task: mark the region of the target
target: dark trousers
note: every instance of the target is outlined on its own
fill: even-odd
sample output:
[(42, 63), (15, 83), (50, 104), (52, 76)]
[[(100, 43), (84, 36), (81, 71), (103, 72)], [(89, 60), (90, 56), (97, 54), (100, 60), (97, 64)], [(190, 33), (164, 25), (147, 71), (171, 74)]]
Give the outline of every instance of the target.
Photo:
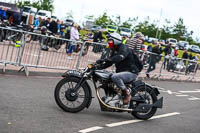
[(156, 66), (156, 61), (152, 59), (150, 62), (149, 67), (146, 73), (150, 73), (151, 71), (155, 70)]

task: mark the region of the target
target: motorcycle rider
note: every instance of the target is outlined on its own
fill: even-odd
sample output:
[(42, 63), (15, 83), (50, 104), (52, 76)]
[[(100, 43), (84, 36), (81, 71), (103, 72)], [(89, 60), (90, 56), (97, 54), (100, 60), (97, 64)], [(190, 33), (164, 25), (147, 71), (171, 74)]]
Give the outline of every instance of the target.
[(123, 100), (123, 104), (127, 104), (130, 102), (131, 98), (131, 96), (129, 90), (126, 88), (125, 83), (126, 83), (136, 80), (139, 71), (137, 68), (137, 67), (134, 62), (133, 52), (127, 45), (123, 45), (122, 42), (121, 36), (117, 33), (111, 33), (108, 39), (108, 43), (110, 48), (111, 48), (111, 53), (109, 57), (104, 59), (97, 60), (98, 65), (99, 64), (102, 64), (100, 68), (100, 69), (104, 69), (109, 67), (115, 64), (116, 68), (116, 73), (114, 73), (111, 77), (112, 80), (117, 86), (119, 88), (122, 90), (122, 95), (124, 96)]

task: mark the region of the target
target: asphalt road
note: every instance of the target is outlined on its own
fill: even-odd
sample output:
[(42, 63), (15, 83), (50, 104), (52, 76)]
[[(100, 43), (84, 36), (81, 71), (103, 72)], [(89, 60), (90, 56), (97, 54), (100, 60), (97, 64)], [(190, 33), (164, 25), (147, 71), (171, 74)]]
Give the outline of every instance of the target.
[[(154, 119), (146, 121), (139, 121), (127, 113), (113, 113), (101, 112), (96, 97), (92, 102), (90, 108), (75, 114), (64, 112), (57, 106), (54, 100), (54, 89), (60, 78), (35, 77), (13, 76), (0, 75), (0, 133), (77, 133), (79, 132), (86, 133), (92, 130), (97, 130), (91, 133), (164, 133), (200, 133), (200, 127), (199, 125), (200, 121), (200, 88), (199, 83), (185, 83), (161, 81), (147, 81), (154, 85), (160, 86), (161, 94), (164, 98), (164, 108), (158, 110)], [(114, 124), (117, 122), (123, 122), (114, 127), (106, 124)]]

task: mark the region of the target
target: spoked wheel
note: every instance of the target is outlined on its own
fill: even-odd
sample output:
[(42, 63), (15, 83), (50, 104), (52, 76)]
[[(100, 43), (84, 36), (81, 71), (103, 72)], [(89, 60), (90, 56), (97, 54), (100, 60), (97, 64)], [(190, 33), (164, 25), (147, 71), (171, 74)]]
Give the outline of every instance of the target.
[(60, 108), (67, 112), (70, 112), (75, 113), (80, 111), (84, 109), (86, 106), (89, 100), (90, 94), (87, 86), (84, 83), (80, 88), (78, 92), (75, 92), (74, 89), (76, 85), (77, 85), (80, 80), (81, 79), (75, 78), (69, 77), (71, 78), (65, 78), (60, 81), (57, 85), (55, 89), (54, 95), (56, 103), (57, 103)]
[[(132, 92), (132, 97), (138, 96), (141, 97), (141, 101), (139, 102), (131, 101), (134, 103), (132, 103), (134, 107), (138, 106), (140, 104), (153, 104), (157, 101), (157, 97), (155, 93), (148, 86), (142, 86), (140, 87), (135, 91)], [(146, 113), (136, 112), (134, 112), (133, 110), (132, 115), (138, 119), (141, 119), (146, 120), (150, 118), (156, 113), (157, 109), (156, 107), (153, 107), (149, 109)]]

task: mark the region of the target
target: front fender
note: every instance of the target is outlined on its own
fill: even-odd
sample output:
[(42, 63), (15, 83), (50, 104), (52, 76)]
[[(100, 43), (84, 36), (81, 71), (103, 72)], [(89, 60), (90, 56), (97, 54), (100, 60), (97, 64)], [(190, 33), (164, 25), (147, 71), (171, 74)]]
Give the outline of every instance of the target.
[[(63, 74), (62, 73), (62, 77), (66, 78), (71, 77), (73, 77), (81, 79), (82, 77), (82, 73), (80, 71), (74, 70), (70, 70), (68, 71)], [(88, 89), (90, 94), (88, 95), (90, 95), (89, 100), (89, 101), (86, 106), (88, 109), (91, 104), (92, 100), (93, 95), (92, 97), (92, 92), (91, 88), (88, 83), (89, 82), (85, 81), (84, 85), (85, 83)]]

